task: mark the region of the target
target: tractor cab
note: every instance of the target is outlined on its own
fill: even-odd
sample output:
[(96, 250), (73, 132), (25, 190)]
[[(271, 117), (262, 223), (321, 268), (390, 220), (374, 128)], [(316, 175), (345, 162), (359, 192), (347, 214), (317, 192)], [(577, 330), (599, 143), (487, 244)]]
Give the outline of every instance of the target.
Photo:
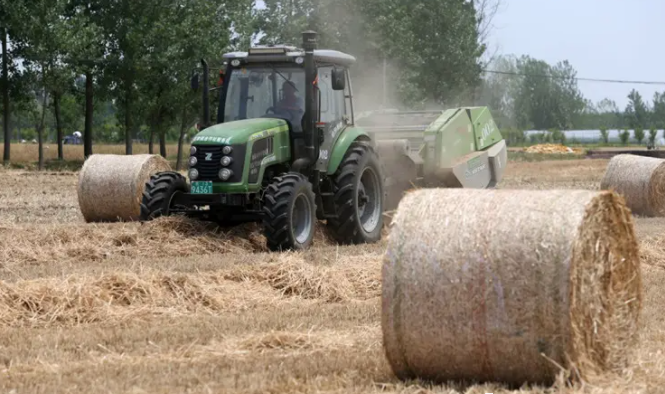
[[(287, 120), (295, 132), (302, 132), (307, 128), (303, 125), (307, 100), (316, 112), (315, 117), (317, 125), (328, 123), (338, 117), (346, 117), (345, 105), (346, 95), (350, 100), (350, 91), (345, 92), (348, 78), (347, 68), (355, 62), (355, 58), (342, 52), (331, 50), (313, 50), (313, 72), (308, 81), (304, 54), (303, 50), (288, 46), (260, 46), (252, 48), (247, 52), (234, 52), (225, 54), (226, 65), (220, 95), (217, 119), (218, 123), (247, 119), (276, 117)], [(309, 84), (314, 89), (310, 98), (307, 94)], [(349, 105), (349, 116), (353, 112)]]

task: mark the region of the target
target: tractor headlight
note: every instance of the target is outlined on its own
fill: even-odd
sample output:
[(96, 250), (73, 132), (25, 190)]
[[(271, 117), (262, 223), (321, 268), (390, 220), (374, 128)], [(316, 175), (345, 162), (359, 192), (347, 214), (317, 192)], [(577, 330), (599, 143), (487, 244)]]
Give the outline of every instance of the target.
[(234, 173), (230, 170), (226, 168), (223, 169), (219, 171), (219, 178), (224, 181), (226, 181), (230, 179), (233, 174)]
[(225, 155), (230, 155), (233, 150), (234, 149), (230, 146), (224, 146), (222, 150), (222, 153)]
[(196, 165), (197, 163), (197, 158), (195, 156), (191, 156), (189, 160), (189, 165), (192, 167)]
[(221, 160), (221, 165), (226, 167), (230, 165), (232, 161), (232, 158), (228, 156), (223, 156)]
[(199, 174), (197, 169), (190, 169), (189, 172), (189, 176), (191, 180), (196, 180), (197, 178), (198, 180)]
[(192, 155), (192, 156), (196, 154), (197, 150), (198, 149), (194, 146), (191, 146), (190, 151), (190, 155)]

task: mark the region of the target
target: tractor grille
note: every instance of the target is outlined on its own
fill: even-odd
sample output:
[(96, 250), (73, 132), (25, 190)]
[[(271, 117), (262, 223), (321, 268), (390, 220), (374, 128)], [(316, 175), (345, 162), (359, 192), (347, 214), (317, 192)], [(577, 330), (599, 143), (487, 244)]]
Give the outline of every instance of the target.
[[(222, 150), (224, 146), (195, 145), (197, 150), (195, 155), (197, 159), (197, 164), (193, 168), (197, 169), (199, 173), (199, 177), (197, 180), (205, 181), (222, 182), (219, 178), (218, 172), (223, 168), (220, 162), (223, 155)], [(246, 147), (243, 143), (238, 145), (232, 145), (233, 150), (230, 155), (233, 160), (231, 165), (226, 167), (233, 171), (233, 176), (225, 183), (235, 183), (242, 182), (244, 158), (245, 160)]]

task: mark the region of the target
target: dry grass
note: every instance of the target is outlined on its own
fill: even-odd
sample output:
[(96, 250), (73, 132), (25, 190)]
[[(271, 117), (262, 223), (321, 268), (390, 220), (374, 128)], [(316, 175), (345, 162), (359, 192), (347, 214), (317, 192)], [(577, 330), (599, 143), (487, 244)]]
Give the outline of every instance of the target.
[(506, 171), (505, 179), (497, 186), (500, 188), (523, 189), (574, 189), (599, 190), (600, 181), (608, 164), (608, 160), (600, 159), (581, 159), (579, 160), (510, 163)]
[[(15, 143), (11, 145), (11, 161), (14, 163), (19, 163), (23, 164), (36, 162), (38, 159), (38, 145), (29, 143), (25, 144), (17, 144)], [(125, 155), (125, 144), (114, 145), (106, 144), (93, 144), (93, 153), (98, 154), (116, 154)], [(63, 145), (63, 155), (65, 160), (83, 161), (84, 155), (83, 145)], [(44, 154), (45, 160), (53, 160), (57, 159), (57, 144), (44, 144)], [(147, 144), (133, 144), (133, 154), (147, 154), (149, 149)], [(177, 156), (177, 144), (167, 144), (167, 157)], [(184, 143), (183, 146), (183, 152), (189, 152), (189, 144)], [(154, 152), (159, 154), (159, 143), (154, 145)]]
[[(595, 387), (528, 387), (513, 391), (496, 384), (478, 385), (455, 383), (431, 386), (425, 382), (399, 382), (391, 372), (383, 352), (380, 325), (380, 269), (385, 243), (355, 247), (336, 247), (319, 234), (314, 249), (302, 253), (266, 254), (258, 227), (251, 225), (224, 232), (214, 226), (169, 218), (148, 224), (84, 224), (76, 200), (76, 174), (39, 174), (28, 172), (0, 170), (0, 281), (0, 356), (0, 392), (35, 393), (75, 392), (192, 393), (232, 392), (255, 393), (490, 393), (658, 393), (665, 387), (665, 356), (661, 348), (665, 337), (665, 319), (661, 313), (665, 296), (660, 287), (665, 278), (665, 219), (637, 219), (637, 234), (641, 241), (645, 294), (642, 327), (632, 366), (619, 376), (608, 376)], [(596, 189), (607, 161), (512, 163), (502, 187), (524, 188), (577, 187)]]

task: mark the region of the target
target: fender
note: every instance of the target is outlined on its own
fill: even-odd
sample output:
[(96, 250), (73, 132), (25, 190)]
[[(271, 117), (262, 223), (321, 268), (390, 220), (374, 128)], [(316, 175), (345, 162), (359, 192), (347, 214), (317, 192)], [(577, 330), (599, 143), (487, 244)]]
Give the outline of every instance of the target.
[(336, 172), (345, 155), (352, 143), (359, 140), (366, 141), (370, 141), (369, 135), (361, 128), (353, 126), (348, 126), (341, 134), (334, 145), (329, 163), (328, 162), (327, 174), (332, 175)]

